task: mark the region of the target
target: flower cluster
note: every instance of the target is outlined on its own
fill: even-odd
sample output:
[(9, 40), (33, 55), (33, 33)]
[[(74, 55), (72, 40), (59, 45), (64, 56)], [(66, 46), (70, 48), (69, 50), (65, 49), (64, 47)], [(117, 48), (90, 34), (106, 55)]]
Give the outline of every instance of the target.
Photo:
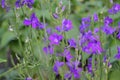
[(25, 5), (30, 8), (32, 8), (33, 3), (34, 5), (34, 0), (16, 0), (16, 3), (15, 4), (16, 8), (19, 8)]

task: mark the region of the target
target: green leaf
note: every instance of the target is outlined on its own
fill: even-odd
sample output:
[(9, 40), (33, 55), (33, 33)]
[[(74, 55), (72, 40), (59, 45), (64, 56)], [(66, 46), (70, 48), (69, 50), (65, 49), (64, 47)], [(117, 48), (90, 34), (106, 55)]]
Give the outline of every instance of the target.
[(7, 61), (6, 59), (1, 59), (0, 57), (0, 63), (4, 62), (8, 62)]
[(6, 46), (10, 41), (15, 39), (16, 37), (16, 35), (12, 32), (7, 31), (7, 32), (4, 33), (2, 37), (1, 44), (1, 46), (2, 48)]

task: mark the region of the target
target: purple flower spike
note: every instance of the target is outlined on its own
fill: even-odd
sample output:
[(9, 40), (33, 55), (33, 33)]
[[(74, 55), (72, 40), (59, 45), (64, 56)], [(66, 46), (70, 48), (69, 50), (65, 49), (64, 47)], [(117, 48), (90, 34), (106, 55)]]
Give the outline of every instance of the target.
[(74, 38), (70, 39), (69, 38), (68, 42), (71, 48), (72, 47), (76, 48), (76, 42)]
[(93, 16), (94, 22), (97, 22), (98, 20), (98, 15), (95, 13)]
[(62, 27), (63, 31), (68, 31), (72, 29), (73, 28), (72, 21), (67, 19), (63, 19), (62, 23)]
[(107, 25), (112, 23), (113, 21), (113, 19), (108, 16), (106, 17), (105, 17), (104, 21), (104, 25)]
[(40, 23), (40, 22), (36, 15), (35, 16), (35, 12), (34, 14), (33, 12), (30, 18), (31, 19), (25, 19), (23, 22), (23, 24), (27, 26), (31, 25), (32, 27), (33, 28), (37, 28), (42, 29), (46, 26), (42, 24), (44, 23)]
[(56, 33), (54, 33), (49, 36), (50, 43), (55, 45), (59, 45), (60, 42), (63, 38), (63, 36)]
[(27, 7), (32, 8), (33, 3), (34, 5), (34, 0), (16, 0), (15, 4), (17, 9), (18, 8), (19, 8), (25, 5), (27, 5)]
[(5, 0), (1, 0), (1, 7), (4, 8), (6, 7), (5, 2)]
[(88, 32), (87, 32), (83, 35), (82, 36), (80, 42), (80, 46), (81, 46), (83, 51), (89, 54), (100, 54), (103, 50), (101, 46), (101, 42), (99, 40), (98, 36), (92, 35), (94, 34), (90, 31)]
[(118, 52), (115, 56), (116, 59), (119, 60), (120, 60), (120, 46), (118, 47), (117, 48)]
[(62, 62), (56, 61), (53, 67), (53, 70), (56, 74), (57, 76), (59, 73), (59, 68), (63, 66), (64, 64), (64, 62)]
[(32, 78), (30, 77), (28, 77), (24, 80), (32, 80)]

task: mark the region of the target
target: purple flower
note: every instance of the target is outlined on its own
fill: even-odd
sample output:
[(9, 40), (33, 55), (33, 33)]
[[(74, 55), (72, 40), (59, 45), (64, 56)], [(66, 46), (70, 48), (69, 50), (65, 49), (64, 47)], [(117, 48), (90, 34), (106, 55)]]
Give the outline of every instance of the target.
[(78, 67), (79, 61), (76, 61), (71, 63), (69, 62), (66, 63), (69, 69), (69, 72), (65, 74), (65, 78), (67, 79), (72, 77), (73, 74), (74, 76), (74, 78), (80, 78), (80, 73), (82, 70), (82, 69)]
[(89, 16), (87, 17), (82, 18), (82, 24), (88, 26), (86, 27), (90, 26), (91, 20), (91, 18)]
[(1, 0), (1, 7), (4, 8), (6, 7), (5, 0)]
[(56, 61), (53, 67), (53, 70), (56, 74), (57, 76), (59, 73), (59, 68), (63, 66), (64, 64), (64, 62), (62, 62)]
[(27, 26), (32, 25), (33, 28), (37, 28), (42, 29), (46, 26), (43, 25), (43, 23), (40, 23), (38, 18), (36, 17), (35, 13), (32, 13), (31, 17), (29, 18), (31, 19), (25, 19), (23, 23), (23, 24)]
[(80, 27), (79, 26), (80, 33), (84, 34), (85, 30), (90, 26), (91, 22), (91, 18), (89, 16), (87, 17), (82, 18), (82, 21)]
[(54, 33), (49, 36), (50, 43), (55, 45), (59, 45), (60, 42), (63, 38), (63, 36), (56, 33)]
[(118, 23), (118, 27), (120, 30), (120, 20)]
[(16, 0), (15, 4), (16, 8), (20, 8), (21, 6), (21, 0)]
[(120, 4), (117, 3), (113, 5), (111, 9), (108, 10), (108, 13), (111, 14), (115, 14), (119, 12), (120, 10)]
[(52, 28), (47, 28), (46, 31), (49, 35), (52, 33)]
[(60, 32), (62, 31), (61, 26), (56, 26), (55, 30), (56, 29), (59, 33)]
[(48, 45), (48, 46), (43, 48), (44, 53), (49, 54), (53, 54), (54, 53), (54, 49), (52, 45)]
[(110, 35), (114, 33), (115, 29), (116, 28), (112, 28), (112, 27), (108, 25), (105, 25), (101, 28), (104, 33), (106, 33), (106, 35)]
[(94, 23), (95, 22), (99, 21), (98, 20), (98, 15), (95, 13), (93, 16)]
[(107, 25), (112, 23), (113, 21), (113, 19), (108, 16), (104, 18), (104, 25)]
[(53, 16), (55, 19), (58, 19), (59, 17), (57, 13), (54, 13)]
[(32, 78), (30, 77), (28, 77), (24, 80), (32, 80)]
[(83, 51), (89, 54), (99, 54), (103, 51), (101, 46), (101, 42), (99, 40), (98, 36), (92, 35), (94, 34), (90, 31), (87, 32), (83, 35), (82, 36), (80, 42), (80, 46), (81, 46)]
[(100, 30), (99, 28), (94, 28), (94, 33), (98, 33)]
[(115, 56), (116, 59), (119, 60), (120, 60), (120, 46), (118, 47), (117, 48), (118, 52)]
[(65, 49), (63, 54), (61, 55), (64, 56), (66, 59), (68, 63), (69, 60), (70, 62), (73, 57), (70, 52), (70, 51)]
[(63, 19), (62, 22), (62, 27), (63, 31), (68, 31), (72, 29), (73, 28), (72, 21), (67, 19)]
[(70, 39), (69, 38), (68, 42), (71, 48), (72, 47), (76, 48), (76, 42), (74, 38)]
[(32, 8), (33, 3), (34, 5), (34, 0), (16, 0), (16, 4), (15, 2), (16, 8), (19, 8), (25, 5), (27, 5), (27, 7)]

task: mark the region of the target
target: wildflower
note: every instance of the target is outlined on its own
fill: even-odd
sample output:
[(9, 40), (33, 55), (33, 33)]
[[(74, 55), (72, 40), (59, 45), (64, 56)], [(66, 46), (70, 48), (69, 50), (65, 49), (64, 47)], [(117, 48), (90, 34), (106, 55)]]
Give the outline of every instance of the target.
[(69, 60), (70, 62), (73, 57), (70, 52), (70, 51), (65, 49), (63, 54), (61, 55), (64, 56), (66, 59), (68, 63)]
[(32, 78), (30, 77), (28, 77), (24, 80), (32, 80)]
[(89, 27), (91, 22), (91, 18), (89, 16), (87, 17), (82, 18), (82, 21), (80, 27), (79, 26), (80, 33), (84, 34), (85, 30)]
[(72, 29), (73, 28), (72, 21), (67, 19), (63, 19), (62, 23), (62, 27), (63, 31), (68, 31)]
[(6, 7), (5, 0), (1, 0), (1, 7), (4, 8)]
[(104, 25), (107, 25), (112, 23), (113, 21), (113, 19), (108, 16), (104, 18)]
[(94, 23), (95, 22), (99, 21), (98, 20), (98, 15), (95, 13), (93, 16)]
[(56, 33), (54, 33), (49, 36), (50, 43), (55, 45), (59, 45), (60, 42), (63, 38), (63, 36)]
[(78, 67), (79, 61), (75, 61), (75, 62), (70, 63), (72, 62), (68, 62), (66, 63), (69, 69), (69, 70), (65, 75), (66, 80), (67, 79), (72, 77), (73, 74), (74, 76), (74, 78), (80, 78), (80, 73), (82, 70), (82, 69)]
[(74, 38), (70, 39), (69, 38), (68, 42), (71, 48), (72, 47), (76, 48), (76, 43)]
[(110, 35), (114, 33), (115, 29), (116, 28), (112, 28), (112, 27), (108, 25), (104, 25), (101, 29), (102, 29), (102, 31), (108, 35)]
[(64, 64), (64, 62), (62, 62), (56, 61), (53, 67), (53, 70), (56, 74), (57, 76), (59, 73), (59, 68), (63, 66)]
[(15, 4), (16, 8), (20, 8), (21, 6), (21, 0), (16, 0)]
[(54, 47), (51, 45), (49, 45), (43, 48), (44, 53), (49, 54), (53, 54), (54, 52)]
[(36, 13), (32, 13), (31, 17), (29, 18), (31, 19), (25, 19), (23, 22), (23, 24), (27, 26), (32, 25), (33, 28), (37, 28), (42, 29), (46, 26), (42, 24), (44, 23), (40, 23), (38, 19), (35, 14)]
[(94, 28), (94, 33), (98, 33), (100, 30), (99, 28)]
[(61, 26), (56, 26), (55, 30), (56, 29), (59, 33), (60, 32), (62, 31)]
[(15, 4), (17, 9), (18, 8), (19, 8), (25, 5), (27, 5), (27, 7), (32, 8), (33, 3), (34, 5), (34, 0), (16, 0)]
[(87, 32), (83, 35), (82, 36), (80, 42), (80, 46), (81, 46), (83, 51), (89, 54), (100, 54), (102, 51), (101, 42), (99, 40), (98, 36), (92, 35), (94, 34), (90, 31)]
[(117, 3), (113, 5), (111, 9), (108, 10), (108, 13), (111, 14), (115, 14), (119, 12), (120, 10), (120, 4)]
[(116, 59), (119, 60), (120, 60), (120, 47), (117, 47), (118, 52), (115, 56)]

